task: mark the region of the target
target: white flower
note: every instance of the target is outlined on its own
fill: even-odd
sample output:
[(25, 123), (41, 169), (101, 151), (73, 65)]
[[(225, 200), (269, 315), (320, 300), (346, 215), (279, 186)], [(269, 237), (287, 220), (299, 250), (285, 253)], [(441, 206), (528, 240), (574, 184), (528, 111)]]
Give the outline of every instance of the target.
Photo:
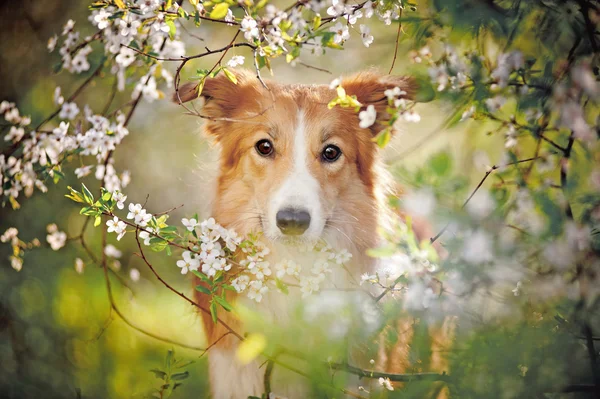
[(198, 270), (200, 265), (200, 261), (189, 251), (184, 251), (182, 255), (183, 259), (176, 262), (176, 265), (181, 268), (181, 273), (184, 274), (191, 270)]
[(148, 230), (146, 230), (140, 231), (139, 235), (139, 239), (140, 238), (144, 240), (144, 245), (148, 246), (149, 244), (150, 246), (150, 241), (152, 237), (150, 233), (155, 233), (155, 230), (152, 228), (148, 228)]
[(65, 232), (58, 231), (54, 231), (46, 237), (47, 241), (50, 245), (52, 249), (52, 250), (56, 251), (63, 247), (64, 246), (66, 242), (67, 236)]
[(413, 110), (409, 110), (403, 113), (403, 115), (404, 119), (408, 122), (411, 122), (418, 123), (421, 119), (420, 115)]
[(335, 90), (339, 85), (340, 87), (341, 82), (341, 78), (337, 78), (333, 80), (332, 80), (330, 84), (329, 83), (329, 88)]
[(485, 104), (489, 111), (491, 112), (498, 111), (506, 102), (506, 98), (500, 95), (485, 100)]
[(589, 64), (585, 63), (580, 65), (575, 66), (571, 71), (571, 77), (574, 83), (578, 86), (583, 89), (586, 94), (593, 98), (597, 98), (600, 94), (600, 85), (598, 84)]
[(222, 238), (225, 242), (227, 248), (232, 252), (236, 250), (237, 246), (241, 243), (242, 239), (237, 234), (234, 230), (230, 229), (231, 230), (226, 230), (221, 234)]
[(347, 262), (352, 258), (352, 254), (347, 250), (343, 249), (335, 255), (335, 262), (339, 265), (345, 264)]
[(275, 267), (277, 271), (277, 278), (282, 279), (286, 274), (292, 276), (298, 276), (301, 270), (301, 266), (297, 263), (292, 260), (285, 260), (278, 263)]
[(327, 260), (321, 259), (322, 260), (317, 260), (314, 264), (311, 270), (312, 273), (321, 281), (325, 279), (325, 275), (326, 273), (330, 273), (332, 272), (328, 263)]
[(261, 302), (262, 299), (264, 294), (268, 291), (268, 286), (264, 285), (262, 281), (258, 280), (254, 280), (249, 283), (249, 290), (247, 294), (248, 298), (255, 300), (257, 302)]
[(71, 19), (69, 19), (65, 25), (64, 24), (62, 34), (63, 36), (72, 31), (73, 28), (75, 23), (76, 22)]
[(320, 281), (318, 277), (303, 277), (300, 281), (301, 290), (303, 299), (305, 297), (306, 297), (319, 290), (319, 286), (321, 279)]
[[(231, 22), (235, 22), (235, 18), (231, 9), (228, 9), (227, 14), (223, 19), (224, 21)], [(229, 26), (233, 26), (233, 24), (228, 24)]]
[(59, 118), (64, 119), (72, 120), (79, 114), (79, 110), (78, 105), (72, 102), (70, 103), (64, 103), (59, 113)]
[(126, 37), (136, 35), (137, 31), (141, 24), (140, 20), (134, 20), (133, 14), (129, 13), (126, 17), (118, 21), (119, 23), (120, 34)]
[(359, 125), (362, 128), (367, 128), (371, 126), (375, 123), (377, 114), (374, 105), (373, 106), (372, 104), (368, 106), (366, 110), (360, 112), (359, 115), (360, 122)]
[(363, 273), (360, 278), (361, 279), (360, 284), (361, 285), (366, 282), (372, 283), (376, 283), (378, 280), (378, 276), (375, 274), (373, 274)]
[(373, 16), (374, 11), (373, 6), (373, 2), (370, 0), (366, 2), (363, 7), (364, 13), (365, 18), (369, 19), (370, 18)]
[(135, 282), (139, 281), (140, 277), (140, 273), (138, 269), (136, 268), (132, 268), (129, 273), (131, 280)]
[(247, 16), (242, 20), (240, 29), (244, 34), (246, 40), (251, 41), (255, 38), (259, 38), (259, 31), (257, 21), (251, 17)]
[(193, 232), (196, 227), (200, 225), (200, 224), (195, 218), (189, 219), (183, 218), (182, 220), (182, 224), (186, 227), (188, 231)]
[(83, 274), (85, 266), (85, 265), (82, 259), (80, 258), (76, 258), (75, 261), (75, 271), (79, 274)]
[(14, 270), (19, 271), (22, 269), (23, 261), (22, 259), (15, 256), (11, 256), (10, 258), (11, 262), (11, 266)]
[(115, 232), (117, 235), (118, 233), (117, 240), (119, 240), (125, 235), (126, 231), (126, 226), (125, 222), (121, 221), (115, 216), (113, 220), (109, 220), (105, 223), (108, 227), (107, 231), (110, 233), (111, 232)]
[(24, 135), (26, 131), (22, 128), (18, 128), (15, 126), (11, 126), (11, 127), (8, 134), (4, 137), (4, 141), (11, 141), (16, 142), (20, 140)]
[(141, 204), (136, 204), (130, 203), (128, 207), (129, 211), (127, 215), (127, 219), (136, 219), (141, 213), (143, 209)]
[(115, 62), (116, 60), (117, 64), (124, 68), (128, 67), (130, 65), (135, 61), (136, 53), (135, 51), (127, 47), (121, 47), (119, 53), (115, 58)]
[(379, 380), (378, 379), (380, 385), (390, 391), (393, 391), (394, 389), (389, 378), (386, 378), (380, 377)]
[(135, 217), (135, 223), (140, 226), (143, 227), (147, 226), (148, 222), (152, 219), (152, 214), (147, 213), (145, 209), (142, 209), (140, 213)]
[(128, 197), (121, 192), (117, 190), (118, 191), (113, 192), (113, 200), (117, 201), (116, 202), (116, 205), (118, 209), (123, 209), (124, 207), (124, 202), (127, 198)]
[(4, 115), (5, 120), (11, 123), (18, 123), (20, 122), (21, 118), (19, 114), (19, 110), (15, 107), (14, 107), (7, 110)]
[(62, 95), (61, 94), (61, 89), (58, 85), (55, 89), (54, 93), (53, 98), (55, 104), (60, 105), (64, 103), (64, 99)]
[(86, 165), (88, 166), (83, 166), (75, 169), (75, 171), (74, 171), (77, 178), (82, 178), (88, 175), (93, 167), (93, 165)]
[(56, 46), (58, 40), (58, 36), (56, 34), (48, 39), (47, 46), (47, 48), (49, 52), (53, 52)]
[(341, 15), (345, 12), (345, 4), (343, 1), (337, 0), (332, 0), (332, 4), (327, 10), (327, 14), (333, 17), (337, 17)]
[(121, 258), (122, 254), (123, 253), (114, 246), (110, 244), (104, 248), (104, 254), (109, 257), (117, 259)]
[(350, 36), (348, 27), (340, 22), (337, 22), (337, 24), (329, 29), (330, 32), (335, 32), (334, 37), (333, 39), (334, 43), (339, 44), (348, 39), (349, 39)]
[(263, 261), (261, 262), (257, 262), (255, 266), (249, 271), (253, 274), (254, 274), (257, 280), (264, 280), (264, 279), (272, 274), (269, 262)]
[(463, 121), (468, 119), (472, 117), (475, 112), (476, 108), (474, 105), (472, 105), (468, 108), (462, 113), (460, 121)]
[(362, 40), (365, 47), (369, 47), (373, 42), (374, 41), (374, 37), (370, 34), (370, 29), (368, 26), (360, 24), (360, 31)]
[(522, 284), (521, 281), (518, 281), (515, 288), (512, 291), (514, 295), (515, 296), (519, 296), (521, 292), (521, 288)]
[(0, 242), (6, 243), (6, 242), (10, 241), (13, 246), (17, 245), (18, 243), (18, 230), (13, 227), (9, 227), (1, 237), (0, 235)]
[(211, 217), (211, 218), (204, 220), (200, 225), (203, 233), (209, 232), (210, 230), (214, 230), (216, 229), (218, 225), (215, 220), (215, 219)]
[(399, 97), (403, 96), (407, 94), (407, 92), (403, 90), (398, 87), (393, 87), (395, 88), (385, 90), (384, 93), (388, 100), (393, 100)]
[(102, 30), (108, 27), (110, 23), (109, 16), (110, 18), (112, 14), (105, 9), (101, 9), (94, 12), (91, 17), (92, 23)]
[(243, 65), (245, 60), (244, 56), (233, 56), (227, 63), (228, 66), (232, 68), (234, 68), (238, 66)]
[(241, 275), (233, 280), (231, 284), (239, 294), (240, 293), (242, 292), (248, 287), (250, 280), (249, 276), (245, 275)]

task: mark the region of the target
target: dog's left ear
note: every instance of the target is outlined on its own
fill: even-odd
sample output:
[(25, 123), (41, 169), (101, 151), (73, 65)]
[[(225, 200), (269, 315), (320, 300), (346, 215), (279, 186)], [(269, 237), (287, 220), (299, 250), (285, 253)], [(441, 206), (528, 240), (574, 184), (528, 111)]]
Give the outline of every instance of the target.
[(405, 93), (399, 98), (404, 98), (408, 100), (414, 100), (418, 87), (416, 79), (406, 76), (383, 75), (372, 71), (358, 73), (358, 74), (342, 79), (342, 86), (348, 95), (355, 95), (357, 99), (362, 105), (361, 110), (366, 109), (369, 105), (373, 105), (377, 113), (377, 122), (371, 128), (376, 135), (383, 127), (380, 123), (389, 120), (390, 116), (386, 110), (388, 106), (388, 99), (385, 93), (387, 90), (391, 90), (397, 87)]
[(198, 98), (203, 98), (205, 102), (202, 113), (206, 115), (209, 119), (214, 118), (224, 118), (231, 117), (231, 113), (237, 108), (244, 97), (258, 94), (259, 82), (256, 77), (249, 72), (242, 69), (228, 72), (228, 74), (220, 73), (215, 77), (206, 77), (201, 88), (197, 82), (192, 82), (181, 85), (177, 91), (173, 95), (173, 101), (179, 104), (194, 100)]

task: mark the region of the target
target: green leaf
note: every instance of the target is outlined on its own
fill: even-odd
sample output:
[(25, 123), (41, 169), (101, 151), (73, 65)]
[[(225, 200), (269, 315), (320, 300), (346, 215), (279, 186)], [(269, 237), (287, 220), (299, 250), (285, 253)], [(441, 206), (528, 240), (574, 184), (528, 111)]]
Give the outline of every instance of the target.
[(94, 199), (92, 194), (86, 186), (82, 182), (82, 190), (83, 196), (86, 202), (91, 205), (94, 203)]
[(100, 216), (96, 216), (95, 219), (94, 223), (94, 227), (98, 227), (101, 223), (101, 218)]
[(65, 175), (61, 172), (58, 170), (54, 169), (53, 172), (53, 181), (56, 185), (60, 180), (65, 178)]
[(223, 68), (223, 71), (228, 79), (233, 83), (237, 85), (237, 79), (234, 73), (233, 73), (226, 68)]
[(174, 356), (174, 350), (169, 350), (166, 357), (165, 362), (165, 366), (166, 364), (167, 371), (170, 371), (172, 363)]
[(104, 191), (101, 197), (101, 199), (103, 202), (107, 202), (112, 199), (112, 193), (111, 193), (103, 188), (102, 190)]
[(93, 216), (97, 215), (98, 212), (97, 209), (91, 206), (87, 206), (89, 207), (85, 207), (80, 210), (80, 214), (88, 216)]
[(197, 277), (201, 279), (203, 281), (210, 284), (211, 282), (209, 277), (197, 270), (192, 270), (191, 272)]
[(225, 3), (219, 3), (214, 6), (209, 16), (213, 19), (220, 19), (224, 18), (227, 14), (229, 9), (229, 4)]
[(213, 299), (227, 311), (229, 312), (229, 311), (233, 310), (233, 306), (227, 302), (224, 298), (218, 296), (214, 296)]
[(395, 254), (396, 250), (395, 246), (391, 245), (388, 246), (387, 246), (376, 248), (372, 248), (367, 250), (366, 253), (368, 256), (378, 258), (384, 258), (389, 257)]
[(168, 20), (165, 22), (169, 27), (169, 36), (171, 40), (174, 40), (176, 32), (176, 27), (174, 21), (170, 20)]
[(380, 148), (385, 148), (390, 141), (391, 139), (391, 134), (390, 129), (385, 129), (379, 133), (374, 139), (374, 140)]
[(290, 294), (289, 293), (288, 286), (279, 279), (278, 278), (274, 281), (276, 281), (276, 285), (279, 290), (286, 295)]
[(180, 381), (185, 379), (189, 377), (189, 373), (190, 372), (186, 371), (185, 372), (173, 374), (171, 377), (172, 380), (176, 381)]
[(154, 373), (156, 377), (164, 380), (166, 378), (167, 374), (163, 371), (156, 369), (151, 369), (150, 371)]
[(76, 202), (81, 203), (85, 202), (85, 199), (84, 199), (82, 194), (72, 188), (72, 187), (69, 186), (67, 187), (70, 192), (70, 194), (64, 196)]
[(196, 290), (205, 294), (210, 295), (212, 294), (211, 290), (206, 287), (202, 285), (197, 285), (196, 288)]
[(213, 322), (216, 324), (218, 320), (217, 315), (217, 307), (215, 302), (213, 300), (210, 305), (210, 311)]
[(180, 369), (188, 366), (194, 363), (194, 361), (192, 360), (185, 361), (181, 360), (179, 360), (172, 366), (176, 369)]

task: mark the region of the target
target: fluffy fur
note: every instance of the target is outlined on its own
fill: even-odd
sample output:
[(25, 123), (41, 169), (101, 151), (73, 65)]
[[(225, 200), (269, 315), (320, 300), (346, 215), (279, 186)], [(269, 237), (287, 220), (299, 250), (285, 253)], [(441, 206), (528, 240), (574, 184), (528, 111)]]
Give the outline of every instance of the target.
[[(327, 104), (337, 94), (326, 85), (289, 85), (267, 82), (265, 87), (249, 72), (236, 72), (237, 84), (233, 83), (222, 74), (206, 81), (201, 94), (205, 101), (201, 113), (206, 119), (204, 131), (214, 139), (220, 150), (219, 171), (216, 184), (216, 193), (211, 215), (221, 224), (242, 234), (261, 231), (275, 258), (288, 256), (287, 237), (276, 227), (275, 214), (285, 206), (302, 207), (311, 214), (311, 227), (299, 238), (310, 242), (322, 237), (332, 244), (351, 250), (354, 258), (348, 268), (355, 279), (365, 272), (373, 272), (373, 260), (365, 256), (365, 250), (378, 245), (377, 229), (386, 221), (384, 197), (386, 187), (377, 148), (371, 139), (381, 130), (387, 101), (384, 91), (399, 86), (411, 98), (416, 88), (411, 78), (379, 75), (373, 72), (366, 72), (344, 79), (342, 84), (349, 95), (355, 95), (364, 107), (372, 103), (377, 109), (378, 122), (369, 129), (360, 128), (357, 113), (352, 109), (337, 107), (328, 110)], [(232, 336), (221, 337), (228, 332), (221, 325), (213, 323), (209, 316), (202, 314), (208, 343), (219, 342), (209, 353), (211, 388), (214, 399), (241, 399), (251, 395), (262, 396), (264, 371), (257, 362), (244, 366), (237, 362), (235, 351), (239, 341)], [(378, 364), (382, 369), (393, 372), (405, 372), (408, 363), (407, 344), (402, 340), (391, 348), (384, 348)], [(268, 294), (259, 307), (265, 314), (283, 322), (288, 315), (280, 295), (273, 299)], [(326, 144), (334, 144), (342, 150), (341, 158), (333, 163), (323, 162), (321, 153)], [(275, 151), (272, 157), (261, 157), (253, 147), (261, 138), (273, 141)], [(186, 102), (198, 97), (195, 86), (189, 83), (180, 89), (176, 101)], [(288, 385), (275, 388), (278, 393), (291, 398), (307, 397), (297, 387)], [(238, 332), (245, 330), (233, 313), (221, 312), (220, 317)], [(198, 294), (196, 300), (207, 308), (207, 296)], [(231, 301), (244, 300), (229, 292)], [(336, 276), (340, 281), (348, 277)]]

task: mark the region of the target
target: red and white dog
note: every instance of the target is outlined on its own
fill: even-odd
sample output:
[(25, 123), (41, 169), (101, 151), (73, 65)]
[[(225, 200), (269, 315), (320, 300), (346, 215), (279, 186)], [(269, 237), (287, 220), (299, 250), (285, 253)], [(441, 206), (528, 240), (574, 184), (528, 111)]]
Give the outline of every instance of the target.
[[(379, 120), (369, 128), (359, 128), (359, 118), (354, 109), (336, 106), (330, 110), (327, 105), (337, 94), (326, 85), (292, 85), (267, 82), (266, 87), (250, 72), (237, 72), (237, 85), (222, 75), (206, 80), (201, 95), (206, 101), (201, 113), (206, 119), (204, 131), (215, 140), (220, 150), (219, 171), (216, 184), (216, 193), (211, 215), (221, 224), (242, 234), (261, 231), (263, 239), (271, 248), (273, 256), (284, 253), (288, 242), (325, 240), (333, 246), (338, 245), (351, 251), (353, 258), (347, 267), (357, 280), (362, 273), (374, 273), (374, 261), (365, 255), (365, 250), (379, 245), (378, 228), (386, 219), (384, 175), (377, 147), (372, 139), (383, 127), (387, 104), (385, 90), (400, 87), (410, 99), (416, 90), (413, 79), (367, 72), (343, 79), (342, 84), (348, 95), (355, 95), (363, 106), (374, 105)], [(219, 341), (209, 354), (211, 388), (214, 399), (241, 399), (253, 395), (260, 397), (263, 392), (264, 368), (257, 362), (247, 365), (238, 364), (236, 357), (237, 339), (231, 335)], [(285, 320), (284, 296), (275, 300), (265, 299), (258, 305), (264, 312)], [(219, 324), (214, 324), (209, 315), (202, 314), (208, 342), (214, 342), (228, 332)], [(198, 97), (194, 83), (180, 87), (177, 101), (186, 102)], [(233, 314), (224, 312), (219, 316), (234, 329), (243, 331), (243, 327)], [(275, 392), (291, 398), (305, 397), (296, 388), (276, 387)], [(405, 360), (388, 361), (387, 371), (402, 372)], [(207, 295), (197, 295), (197, 302), (208, 308)], [(408, 356), (400, 348), (395, 355)]]

